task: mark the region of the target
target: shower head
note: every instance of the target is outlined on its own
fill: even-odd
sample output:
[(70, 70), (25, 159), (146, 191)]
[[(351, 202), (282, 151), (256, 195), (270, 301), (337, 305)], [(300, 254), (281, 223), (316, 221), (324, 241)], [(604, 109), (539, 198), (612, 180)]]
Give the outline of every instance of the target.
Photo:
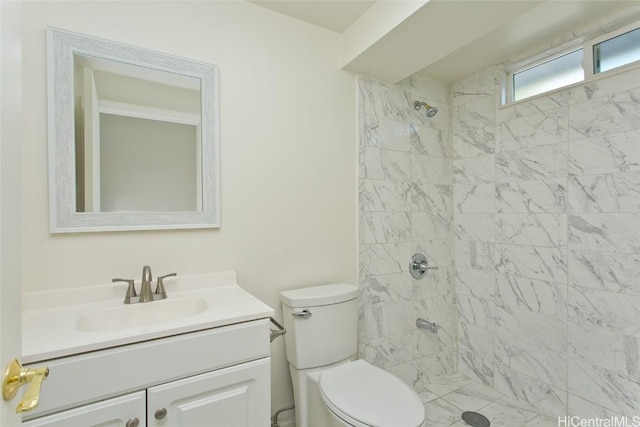
[(418, 101), (414, 101), (414, 107), (418, 112), (423, 106), (425, 109), (425, 113), (427, 117), (432, 117), (436, 115), (438, 111), (438, 108), (436, 107), (431, 106), (425, 102)]

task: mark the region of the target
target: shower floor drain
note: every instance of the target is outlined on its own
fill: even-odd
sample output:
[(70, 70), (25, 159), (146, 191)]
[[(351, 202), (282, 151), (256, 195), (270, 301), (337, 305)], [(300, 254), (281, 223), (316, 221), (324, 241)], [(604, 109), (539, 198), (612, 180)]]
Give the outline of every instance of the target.
[(473, 427), (490, 427), (490, 421), (483, 415), (476, 412), (467, 411), (462, 413), (462, 420), (467, 424)]

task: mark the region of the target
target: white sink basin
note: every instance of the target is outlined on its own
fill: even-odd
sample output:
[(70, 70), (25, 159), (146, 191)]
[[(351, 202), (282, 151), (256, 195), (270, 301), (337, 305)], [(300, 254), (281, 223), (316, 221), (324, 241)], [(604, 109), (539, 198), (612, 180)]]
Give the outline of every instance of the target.
[(200, 298), (180, 298), (178, 299), (168, 299), (145, 303), (138, 303), (108, 308), (93, 312), (87, 313), (79, 317), (76, 323), (76, 328), (82, 332), (93, 332), (116, 331), (180, 320), (202, 313), (208, 309), (208, 305), (206, 301)]

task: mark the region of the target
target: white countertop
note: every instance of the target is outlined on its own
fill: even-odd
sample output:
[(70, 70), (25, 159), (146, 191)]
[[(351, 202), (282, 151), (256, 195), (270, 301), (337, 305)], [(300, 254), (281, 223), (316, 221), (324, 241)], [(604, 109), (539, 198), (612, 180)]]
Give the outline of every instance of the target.
[[(179, 277), (164, 280), (168, 299), (141, 304), (123, 305), (127, 285), (122, 283), (52, 291), (23, 293), (22, 342), (22, 359), (25, 364), (153, 339), (264, 318), (273, 317), (274, 310), (237, 285), (236, 272), (229, 272)], [(152, 308), (171, 307), (173, 300), (193, 298), (206, 302), (206, 310), (187, 317), (125, 329), (87, 332), (79, 330), (77, 323), (81, 316), (120, 307), (138, 315), (133, 311), (150, 304), (160, 304)], [(140, 291), (140, 283), (136, 282), (136, 289)]]

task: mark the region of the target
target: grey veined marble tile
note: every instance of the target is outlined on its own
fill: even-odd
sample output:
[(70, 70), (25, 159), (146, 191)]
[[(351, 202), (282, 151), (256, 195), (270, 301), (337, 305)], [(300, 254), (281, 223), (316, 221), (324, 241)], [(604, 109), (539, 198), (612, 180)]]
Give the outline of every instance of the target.
[[(496, 304), (493, 308), (493, 331), (502, 336), (517, 340), (546, 349), (542, 354), (558, 353), (560, 355), (564, 354), (566, 357), (567, 347), (567, 322), (566, 315), (562, 317), (550, 316), (532, 312), (525, 310)], [(533, 376), (529, 371), (526, 375)]]
[(408, 271), (408, 261), (411, 256), (411, 243), (396, 243), (374, 244), (364, 245), (364, 266), (363, 271), (366, 276), (373, 276), (377, 275), (404, 272)]
[(572, 249), (578, 249), (629, 253), (640, 252), (640, 218), (640, 213), (606, 213), (602, 214), (578, 214), (569, 216), (568, 220), (569, 230), (569, 244)]
[(640, 128), (640, 89), (634, 89), (617, 93), (612, 95), (591, 100), (570, 107), (569, 112), (571, 118), (569, 135), (571, 139), (589, 137)]
[(451, 150), (449, 138), (449, 131), (431, 128), (429, 127), (417, 125), (411, 125), (410, 132), (411, 151), (414, 153), (438, 157), (444, 157), (449, 158), (451, 155)]
[(492, 271), (494, 267), (494, 247), (493, 243), (481, 242), (472, 242), (455, 240), (455, 258), (457, 268), (469, 268), (479, 270)]
[(402, 81), (399, 84), (404, 90), (411, 93), (411, 94), (429, 98), (440, 102), (447, 102), (449, 97), (449, 85), (423, 75), (416, 73)]
[(455, 185), (453, 190), (454, 212), (469, 213), (491, 213), (495, 211), (496, 187), (494, 184), (482, 184), (480, 185)]
[(495, 188), (496, 196), (496, 208), (497, 212), (514, 213), (541, 212), (556, 213), (564, 213), (566, 210), (566, 180), (562, 179), (547, 179), (543, 180), (524, 181), (514, 182), (506, 182), (497, 184)]
[(416, 154), (411, 155), (411, 169), (412, 179), (414, 182), (425, 183), (432, 183), (444, 185), (450, 185), (451, 181), (451, 162), (448, 158), (427, 156)]
[(405, 92), (392, 88), (371, 83), (373, 84), (364, 87), (364, 102), (365, 114), (373, 115), (399, 121), (403, 121), (413, 109), (413, 105), (410, 105), (409, 97)]
[(504, 396), (487, 386), (474, 382), (472, 382), (444, 396), (444, 400), (445, 400), (463, 411), (477, 411), (487, 406)]
[(473, 157), (482, 154), (494, 153), (495, 149), (495, 109), (493, 96), (486, 96), (470, 102), (456, 107), (454, 111), (452, 125), (452, 134), (454, 156), (457, 158)]
[(516, 399), (521, 402), (526, 403), (541, 412), (555, 416), (560, 415), (564, 416), (566, 414), (567, 398), (567, 392), (537, 379), (523, 375), (505, 366), (497, 364), (494, 379), (496, 389), (510, 397)]
[(405, 273), (392, 274), (373, 276), (365, 278), (362, 294), (362, 302), (365, 307), (371, 307), (411, 301), (412, 295), (412, 282), (410, 277)]
[(475, 157), (454, 160), (453, 163), (454, 183), (458, 184), (483, 184), (495, 182), (495, 156), (492, 154), (488, 155), (482, 155)]
[(407, 182), (411, 181), (411, 163), (410, 154), (405, 152), (381, 149), (367, 146), (364, 150), (364, 178), (379, 180), (383, 180), (402, 181)]
[(456, 295), (462, 295), (473, 296), (477, 298), (482, 298), (493, 301), (496, 294), (496, 279), (494, 271), (485, 271), (466, 268), (456, 268)]
[(569, 255), (569, 262), (570, 268), (569, 283), (589, 288), (619, 292), (636, 295), (640, 295), (640, 275), (636, 272), (640, 262), (640, 254), (636, 253), (626, 254), (592, 251), (570, 250)]
[(611, 133), (599, 136), (576, 140), (569, 143), (569, 172), (577, 175), (601, 174), (640, 170), (640, 149), (638, 143), (640, 139), (640, 130)]
[(546, 383), (562, 389), (566, 389), (567, 379), (567, 353), (550, 350), (544, 343), (532, 343), (524, 341), (511, 337), (507, 338), (500, 335), (496, 335), (496, 347), (495, 351), (497, 363), (504, 365), (522, 374), (535, 378)]
[(457, 299), (459, 320), (463, 323), (487, 330), (493, 326), (493, 315), (494, 305), (489, 300), (473, 296), (458, 295)]
[(414, 211), (437, 212), (452, 212), (452, 191), (451, 186), (438, 184), (424, 184), (416, 183), (411, 185), (411, 210)]
[(426, 213), (428, 212), (411, 212), (412, 236), (412, 240), (416, 241), (437, 240), (445, 240), (451, 238), (451, 227), (452, 219), (450, 213), (440, 212)]
[(462, 322), (460, 322), (458, 333), (459, 337), (458, 350), (458, 371), (463, 374), (478, 381), (483, 384), (488, 385), (493, 385), (494, 366), (495, 362), (494, 353), (494, 341), (495, 335), (486, 329)]
[(494, 219), (495, 215), (492, 213), (461, 213), (455, 215), (455, 227), (454, 225), (455, 236), (458, 240), (492, 242), (494, 241)]
[(595, 403), (614, 412), (631, 417), (636, 416), (640, 413), (640, 383), (629, 379), (626, 375), (616, 373), (600, 367), (569, 358), (569, 393)]
[(496, 284), (496, 302), (502, 306), (508, 306), (527, 310), (532, 312), (561, 318), (566, 317), (567, 311), (567, 285), (563, 283), (558, 283), (500, 274), (496, 274), (495, 278)]
[[(534, 409), (529, 406), (508, 398), (504, 398), (496, 401), (490, 405), (482, 409), (480, 412), (491, 420), (491, 427), (522, 427), (530, 424), (524, 424), (536, 418), (538, 414)], [(553, 427), (558, 427), (557, 424), (553, 424)]]
[(511, 181), (523, 181), (539, 179), (558, 178), (566, 177), (567, 173), (567, 143), (545, 145), (540, 147), (530, 148), (515, 151), (503, 152), (496, 154), (497, 178), (498, 182)]
[(640, 337), (640, 296), (636, 296), (584, 288), (577, 286), (569, 286), (569, 319), (577, 323), (604, 329), (613, 332), (629, 336)]
[(435, 400), (425, 404), (426, 425), (431, 426), (448, 426), (460, 420), (461, 414), (460, 409), (441, 399)]
[(568, 141), (568, 119), (566, 107), (553, 110), (538, 114), (533, 114), (504, 121), (498, 126), (497, 147), (497, 151), (508, 151)]
[(531, 246), (561, 247), (567, 245), (567, 216), (563, 214), (531, 213), (527, 214), (511, 214), (504, 213), (496, 215), (496, 223), (495, 230), (497, 242)]
[(452, 83), (451, 90), (453, 105), (457, 106), (488, 97), (493, 97), (494, 93), (495, 73), (494, 68), (490, 67), (460, 81)]
[[(627, 337), (619, 333), (606, 330), (589, 323), (584, 323), (579, 319), (568, 321), (568, 333), (569, 357), (612, 370), (623, 372), (627, 370), (627, 360), (637, 360), (637, 338)], [(625, 341), (633, 340), (635, 344), (631, 354), (626, 355)]]
[(367, 146), (387, 149), (406, 152), (410, 152), (410, 127), (408, 124), (372, 115), (364, 115), (364, 144)]
[(640, 212), (640, 171), (628, 172), (602, 175), (574, 176), (569, 176), (568, 198), (570, 212), (594, 213), (599, 212)]
[(409, 211), (410, 186), (408, 183), (391, 181), (381, 181), (365, 180), (360, 196), (362, 201), (364, 210), (370, 212), (380, 212), (401, 211), (405, 212)]
[(567, 283), (567, 253), (566, 249), (495, 244), (495, 267), (497, 272), (507, 275), (513, 275), (533, 279)]
[(399, 242), (411, 240), (411, 222), (409, 214), (404, 212), (364, 212), (364, 243), (376, 243)]

